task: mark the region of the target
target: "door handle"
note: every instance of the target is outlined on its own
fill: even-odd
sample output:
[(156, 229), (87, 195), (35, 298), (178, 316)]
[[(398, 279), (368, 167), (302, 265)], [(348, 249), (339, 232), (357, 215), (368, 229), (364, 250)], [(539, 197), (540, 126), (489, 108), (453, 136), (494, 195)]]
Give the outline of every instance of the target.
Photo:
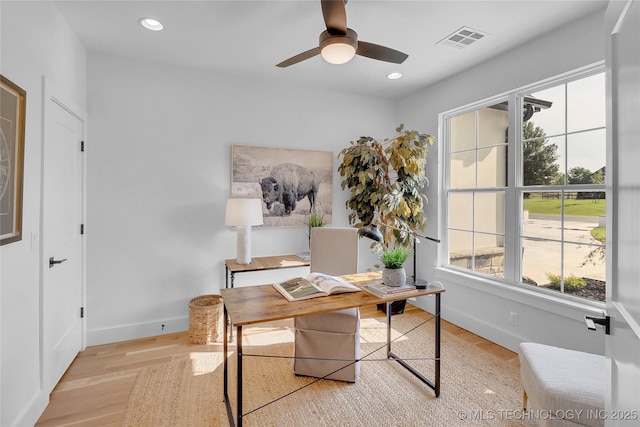
[(64, 262), (68, 260), (66, 259), (56, 260), (52, 257), (50, 257), (49, 260), (49, 268), (52, 268), (54, 265), (63, 263)]
[(588, 329), (591, 330), (596, 330), (595, 324), (599, 324), (605, 326), (605, 334), (610, 335), (610, 316), (604, 315), (604, 317), (584, 316), (585, 321)]

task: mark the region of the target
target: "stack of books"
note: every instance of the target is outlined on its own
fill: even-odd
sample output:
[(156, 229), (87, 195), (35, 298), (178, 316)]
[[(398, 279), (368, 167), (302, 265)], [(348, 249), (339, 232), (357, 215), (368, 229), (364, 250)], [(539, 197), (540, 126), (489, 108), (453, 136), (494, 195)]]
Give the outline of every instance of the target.
[(396, 298), (401, 295), (404, 297), (407, 297), (413, 294), (417, 294), (418, 291), (415, 285), (406, 284), (402, 286), (398, 287), (391, 287), (384, 284), (380, 282), (376, 282), (363, 285), (363, 289), (378, 297), (383, 298)]

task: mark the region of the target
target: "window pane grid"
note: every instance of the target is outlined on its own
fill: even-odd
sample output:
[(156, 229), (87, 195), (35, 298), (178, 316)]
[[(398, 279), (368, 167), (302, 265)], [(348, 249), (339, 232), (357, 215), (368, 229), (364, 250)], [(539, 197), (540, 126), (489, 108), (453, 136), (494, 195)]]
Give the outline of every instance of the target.
[[(605, 269), (605, 194), (606, 128), (604, 124), (604, 72), (585, 77), (584, 73), (538, 91), (534, 89), (524, 94), (511, 94), (512, 103), (505, 102), (460, 114), (445, 119), (449, 134), (474, 135), (473, 139), (458, 145), (448, 153), (449, 175), (447, 195), (449, 265), (479, 274), (504, 277), (504, 270), (508, 268), (508, 280), (520, 284), (535, 286), (544, 292), (559, 292), (571, 299), (586, 298), (595, 301), (604, 301)], [(521, 131), (512, 133), (515, 140), (510, 142), (505, 139), (510, 125), (515, 129), (521, 124)], [(511, 186), (507, 180), (507, 169), (513, 169), (515, 185)], [(514, 168), (507, 168), (507, 156), (510, 151), (514, 156)], [(509, 123), (505, 108), (514, 108), (511, 116), (519, 124)], [(466, 123), (466, 129), (451, 130), (456, 124)], [(518, 119), (517, 110), (523, 112), (522, 123)], [(505, 222), (510, 223), (509, 230), (504, 229)], [(514, 258), (510, 252), (520, 254)]]
[[(580, 130), (563, 133), (555, 134), (550, 134), (546, 135), (546, 138), (562, 137), (566, 136), (575, 135), (583, 133), (586, 133), (594, 131), (602, 130), (606, 130), (606, 127), (601, 126), (599, 127), (595, 127), (587, 129)], [(527, 142), (533, 140), (538, 138), (528, 138), (530, 139), (523, 138), (522, 140), (523, 142)]]
[(507, 152), (506, 129), (508, 125), (508, 102), (504, 102), (469, 112), (448, 119), (448, 135), (452, 135), (452, 142), (449, 146), (448, 163), (448, 209), (457, 214), (449, 216), (448, 229), (449, 265), (484, 274), (503, 277), (504, 267), (504, 231)]

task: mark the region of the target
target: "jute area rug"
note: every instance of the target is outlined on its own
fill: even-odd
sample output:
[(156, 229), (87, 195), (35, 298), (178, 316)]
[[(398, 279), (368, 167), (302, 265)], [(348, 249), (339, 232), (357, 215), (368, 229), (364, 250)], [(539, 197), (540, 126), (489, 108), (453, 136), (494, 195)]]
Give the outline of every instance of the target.
[[(367, 355), (361, 366), (361, 375), (356, 384), (294, 376), (292, 372), (293, 343), (291, 333), (277, 343), (266, 345), (244, 345), (244, 354), (258, 354), (272, 357), (245, 357), (243, 364), (244, 380), (243, 397), (244, 415), (243, 422), (246, 426), (436, 426), (495, 425), (518, 426), (531, 425), (521, 411), (522, 393), (518, 368), (488, 354), (447, 332), (442, 332), (441, 393), (438, 399), (431, 390), (396, 362), (386, 360), (386, 327), (384, 318), (362, 319), (361, 330), (362, 357)], [(222, 350), (192, 352), (190, 357), (147, 368), (139, 373), (125, 416), (125, 426), (173, 427), (229, 426), (223, 396)], [(393, 318), (393, 350), (403, 358), (433, 357), (433, 323), (428, 323), (411, 331), (421, 320), (409, 317)], [(409, 362), (429, 378), (433, 378), (434, 360), (413, 360)], [(235, 351), (230, 355), (230, 399), (235, 411)], [(250, 335), (250, 327), (244, 331)]]

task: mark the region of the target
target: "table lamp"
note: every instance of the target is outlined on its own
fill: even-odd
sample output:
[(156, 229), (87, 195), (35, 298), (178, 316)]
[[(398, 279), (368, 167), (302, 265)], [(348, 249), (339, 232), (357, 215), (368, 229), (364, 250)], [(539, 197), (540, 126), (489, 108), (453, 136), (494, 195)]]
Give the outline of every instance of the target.
[(225, 220), (225, 225), (235, 227), (237, 234), (237, 260), (238, 264), (251, 264), (251, 227), (255, 225), (263, 225), (262, 206), (262, 199), (232, 198), (227, 200)]
[[(413, 273), (412, 282), (406, 282), (414, 285), (418, 289), (425, 289), (428, 283), (423, 280), (417, 279), (416, 272), (417, 267), (416, 252), (417, 237), (424, 238), (437, 243), (441, 243), (439, 239), (434, 238), (419, 234), (412, 230), (404, 230), (384, 223), (380, 223), (383, 227), (388, 227), (392, 229), (409, 233), (413, 236)], [(359, 228), (358, 233), (359, 237), (366, 237), (378, 242), (383, 242), (384, 238), (383, 235), (378, 228), (376, 222)]]

